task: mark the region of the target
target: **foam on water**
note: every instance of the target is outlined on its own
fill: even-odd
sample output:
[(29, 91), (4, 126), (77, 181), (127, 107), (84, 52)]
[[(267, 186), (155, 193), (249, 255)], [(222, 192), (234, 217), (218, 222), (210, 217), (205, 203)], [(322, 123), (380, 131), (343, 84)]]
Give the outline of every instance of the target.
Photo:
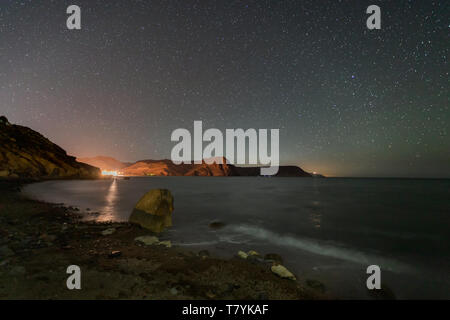
[(288, 246), (293, 247), (312, 253), (345, 260), (367, 266), (373, 264), (377, 264), (384, 270), (400, 273), (413, 273), (414, 269), (408, 265), (389, 259), (375, 255), (372, 255), (348, 248), (341, 247), (337, 245), (332, 245), (319, 242), (315, 240), (308, 239), (285, 235), (281, 235), (266, 229), (250, 225), (242, 224), (240, 225), (229, 226), (230, 230), (243, 234), (281, 246)]

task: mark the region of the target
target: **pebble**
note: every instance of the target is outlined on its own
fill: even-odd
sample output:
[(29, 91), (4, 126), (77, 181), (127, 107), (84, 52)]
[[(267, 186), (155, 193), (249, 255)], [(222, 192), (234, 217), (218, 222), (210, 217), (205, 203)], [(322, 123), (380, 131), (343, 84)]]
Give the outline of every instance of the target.
[(141, 236), (134, 239), (135, 241), (140, 242), (146, 245), (160, 244), (159, 243), (159, 239), (155, 236)]
[(104, 230), (100, 233), (105, 236), (107, 235), (110, 235), (114, 233), (115, 233), (116, 229), (114, 228), (109, 228)]
[(271, 271), (280, 277), (292, 280), (296, 280), (296, 278), (288, 269), (281, 265), (274, 265), (271, 267)]
[(251, 250), (247, 252), (247, 255), (250, 256), (257, 256), (261, 255), (257, 252), (253, 250)]
[(109, 258), (113, 258), (121, 256), (123, 254), (119, 251), (112, 251), (108, 256)]
[(241, 258), (243, 259), (247, 259), (248, 255), (248, 254), (243, 251), (238, 251), (237, 255)]

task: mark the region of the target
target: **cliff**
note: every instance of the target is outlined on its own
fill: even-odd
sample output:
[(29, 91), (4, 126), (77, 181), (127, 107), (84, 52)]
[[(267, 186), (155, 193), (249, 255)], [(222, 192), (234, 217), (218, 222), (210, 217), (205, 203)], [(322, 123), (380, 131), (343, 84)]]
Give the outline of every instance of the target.
[(100, 176), (100, 169), (86, 164), (77, 162), (74, 157), (67, 155), (66, 151), (61, 148), (37, 132), (29, 128), (22, 126), (9, 123), (3, 115), (0, 119), (0, 178), (80, 178), (96, 178)]

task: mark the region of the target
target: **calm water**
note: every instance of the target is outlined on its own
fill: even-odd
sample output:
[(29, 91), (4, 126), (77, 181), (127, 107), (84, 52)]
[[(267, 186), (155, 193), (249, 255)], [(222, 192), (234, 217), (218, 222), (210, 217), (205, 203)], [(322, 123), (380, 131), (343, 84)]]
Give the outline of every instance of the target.
[[(72, 181), (50, 181), (27, 186), (24, 192), (37, 199), (79, 207), (83, 211), (87, 208), (102, 213), (95, 219), (104, 220), (126, 221), (134, 205), (145, 192), (154, 188), (166, 188), (171, 190), (175, 199), (175, 210), (173, 214), (173, 227), (160, 237), (172, 240), (176, 244), (197, 250), (205, 248), (225, 257), (231, 256), (239, 250), (256, 250), (264, 254), (274, 252), (282, 255), (286, 266), (303, 279), (316, 279), (325, 283), (329, 292), (343, 298), (368, 298), (365, 286), (367, 265), (378, 264), (382, 271), (382, 283), (388, 285), (398, 298), (450, 298), (450, 180), (358, 179), (268, 178), (240, 177), (215, 178), (209, 177), (140, 177), (127, 180)], [(221, 221), (227, 225), (222, 229), (212, 230), (207, 226), (214, 221)]]

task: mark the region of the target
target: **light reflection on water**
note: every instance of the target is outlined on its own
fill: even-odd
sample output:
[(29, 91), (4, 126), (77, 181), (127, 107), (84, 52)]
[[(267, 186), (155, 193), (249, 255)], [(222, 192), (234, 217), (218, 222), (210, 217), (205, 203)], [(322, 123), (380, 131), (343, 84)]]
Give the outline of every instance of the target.
[(105, 206), (99, 211), (102, 213), (96, 220), (100, 222), (105, 222), (115, 220), (115, 219), (117, 215), (116, 211), (117, 211), (116, 205), (118, 197), (118, 184), (116, 179), (112, 179), (111, 183), (109, 187), (105, 198), (106, 202)]

